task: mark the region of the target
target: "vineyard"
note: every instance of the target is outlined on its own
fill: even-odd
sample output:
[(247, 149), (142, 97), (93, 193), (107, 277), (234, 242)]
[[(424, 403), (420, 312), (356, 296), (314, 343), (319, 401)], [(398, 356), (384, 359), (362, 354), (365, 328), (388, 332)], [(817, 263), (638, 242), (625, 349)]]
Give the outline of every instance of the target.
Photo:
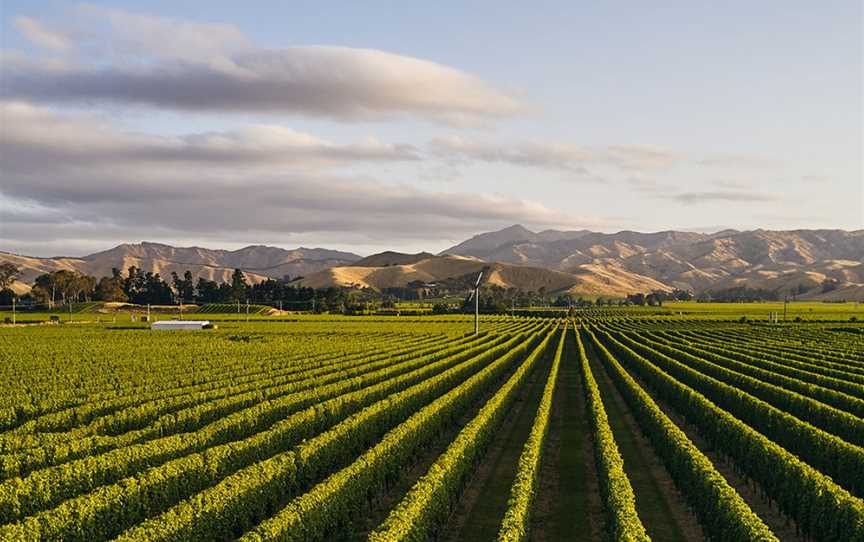
[[(225, 322), (218, 330), (158, 332), (144, 326), (99, 324), (10, 326), (0, 329), (0, 540), (294, 541), (553, 540), (787, 540), (864, 541), (864, 324), (846, 321), (775, 324), (697, 315), (676, 316), (611, 309), (579, 312), (572, 318), (485, 316), (478, 336), (466, 317), (301, 318), (279, 321)], [(212, 312), (237, 312), (233, 306), (211, 307)]]
[(221, 313), (236, 314), (260, 314), (271, 309), (269, 306), (253, 304), (253, 305), (224, 303), (208, 303), (196, 308), (194, 312), (200, 314), (217, 314)]

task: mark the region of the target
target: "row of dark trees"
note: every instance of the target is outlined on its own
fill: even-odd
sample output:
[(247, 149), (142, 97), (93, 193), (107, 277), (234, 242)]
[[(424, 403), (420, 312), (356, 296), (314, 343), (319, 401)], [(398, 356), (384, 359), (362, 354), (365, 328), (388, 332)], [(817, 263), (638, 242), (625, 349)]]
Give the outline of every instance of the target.
[[(61, 304), (92, 301), (125, 302), (140, 304), (170, 304), (178, 302), (219, 302), (246, 301), (255, 288), (249, 286), (241, 270), (235, 270), (230, 283), (221, 283), (201, 278), (195, 284), (192, 272), (186, 271), (181, 277), (172, 272), (170, 283), (159, 274), (131, 266), (124, 277), (120, 269), (114, 268), (111, 275), (98, 278), (71, 270), (60, 270), (40, 275), (35, 279), (31, 292), (18, 298), (20, 303)], [(9, 288), (12, 282), (0, 284), (3, 293), (0, 298), (14, 296)], [(0, 280), (6, 275), (5, 269), (0, 269)], [(0, 299), (0, 304), (6, 304), (4, 299)]]
[(219, 282), (200, 277), (196, 281), (191, 271), (184, 272), (182, 276), (173, 271), (168, 281), (158, 273), (146, 271), (134, 266), (130, 267), (125, 275), (117, 268), (112, 269), (112, 275), (98, 278), (70, 270), (60, 270), (37, 276), (30, 292), (23, 296), (16, 296), (9, 287), (19, 272), (14, 266), (3, 264), (0, 268), (0, 305), (10, 305), (14, 296), (21, 305), (45, 304), (54, 305), (81, 302), (98, 301), (161, 305), (179, 303), (239, 303), (267, 304), (288, 309), (352, 312), (393, 305), (393, 297), (379, 295), (367, 290), (351, 290), (340, 288), (315, 289), (291, 285), (289, 276), (282, 279), (268, 279), (253, 285), (249, 284), (242, 270), (235, 269), (229, 282)]
[[(642, 293), (632, 294), (623, 299), (598, 297), (592, 300), (567, 294), (549, 295), (542, 286), (537, 292), (519, 290), (514, 288), (506, 289), (494, 285), (485, 287), (481, 290), (479, 306), (482, 312), (506, 312), (514, 309), (543, 306), (584, 308), (606, 306), (629, 306), (633, 305), (644, 306), (661, 306), (664, 301), (676, 300), (685, 301), (694, 299), (692, 293), (677, 289), (670, 292), (657, 291), (649, 293)], [(463, 310), (474, 309), (466, 302)]]
[(839, 288), (840, 283), (837, 279), (827, 278), (818, 284), (807, 284), (801, 283), (792, 287), (780, 289), (751, 288), (744, 286), (739, 286), (716, 290), (708, 290), (699, 294), (697, 301), (704, 302), (744, 302), (767, 301), (778, 301), (786, 299), (796, 300), (798, 296), (817, 290), (822, 293), (828, 293)]
[(641, 293), (629, 294), (625, 300), (625, 304), (629, 305), (646, 306), (662, 306), (664, 301), (689, 301), (694, 298), (693, 294), (688, 291), (680, 289), (675, 289), (670, 292), (656, 290), (649, 293)]

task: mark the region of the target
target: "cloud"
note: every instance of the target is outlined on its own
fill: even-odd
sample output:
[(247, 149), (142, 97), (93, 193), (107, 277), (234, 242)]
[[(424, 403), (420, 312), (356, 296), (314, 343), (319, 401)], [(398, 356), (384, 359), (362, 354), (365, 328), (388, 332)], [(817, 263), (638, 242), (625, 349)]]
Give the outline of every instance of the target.
[[(88, 4), (82, 4), (75, 11), (78, 16), (79, 35), (89, 36), (97, 48), (109, 42), (113, 55), (131, 55), (162, 59), (183, 59), (193, 61), (218, 62), (232, 52), (255, 50), (254, 42), (234, 25), (227, 24), (194, 22), (171, 18), (132, 13), (123, 10)], [(92, 29), (99, 28), (98, 34)]]
[(60, 172), (84, 165), (91, 169), (104, 166), (182, 162), (206, 169), (242, 166), (246, 168), (262, 169), (290, 165), (312, 168), (368, 161), (416, 161), (420, 157), (411, 145), (384, 143), (375, 138), (344, 144), (335, 143), (279, 125), (250, 125), (227, 131), (190, 134), (177, 137), (170, 137), (122, 132), (97, 117), (61, 115), (47, 109), (20, 102), (0, 102), (0, 118), (6, 128), (0, 141), (0, 151), (4, 157), (4, 167), (9, 171), (27, 172), (35, 168), (44, 173), (48, 170)]
[(569, 227), (575, 220), (540, 204), (502, 195), (427, 191), (400, 184), (385, 183), (369, 178), (287, 174), (266, 178), (248, 176), (227, 181), (223, 178), (199, 177), (192, 179), (191, 173), (179, 174), (157, 187), (136, 183), (137, 171), (127, 175), (101, 176), (84, 183), (77, 179), (52, 191), (50, 186), (36, 185), (4, 196), (17, 208), (25, 204), (51, 209), (46, 213), (19, 212), (6, 215), (0, 232), (0, 243), (9, 238), (19, 245), (65, 238), (96, 239), (109, 235), (115, 239), (214, 238), (224, 240), (241, 237), (249, 243), (303, 236), (325, 240), (329, 244), (345, 246), (346, 239), (359, 233), (379, 246), (393, 248), (410, 240), (433, 248), (442, 239), (462, 238), (480, 231), (496, 229), (516, 221), (547, 227)]
[(221, 132), (162, 137), (124, 132), (96, 117), (59, 115), (43, 108), (17, 102), (0, 104), (0, 113), (6, 130), (0, 144), (4, 165), (0, 178), (0, 199), (3, 215), (0, 243), (15, 247), (59, 238), (98, 239), (110, 234), (115, 239), (166, 238), (231, 238), (243, 235), (248, 242), (307, 233), (342, 241), (353, 232), (392, 246), (406, 239), (438, 242), (518, 222), (548, 227), (569, 227), (577, 221), (540, 203), (503, 195), (422, 190), (407, 183), (384, 182), (367, 176), (340, 172), (328, 166), (350, 166), (358, 162), (417, 160), (413, 147), (369, 140), (345, 144), (332, 142), (277, 126), (256, 126)]
[(635, 175), (623, 180), (624, 184), (632, 190), (638, 192), (653, 195), (660, 193), (672, 191), (673, 187), (667, 182), (661, 181), (653, 177), (644, 177)]
[(54, 51), (66, 51), (72, 48), (72, 42), (69, 37), (62, 32), (50, 29), (37, 20), (29, 17), (19, 16), (14, 19), (14, 23), (17, 29), (32, 43), (40, 47)]
[(776, 167), (780, 164), (776, 160), (766, 156), (751, 154), (718, 154), (707, 156), (697, 161), (697, 164), (706, 167), (729, 168), (766, 169)]
[(259, 47), (232, 25), (193, 23), (88, 6), (82, 8), (86, 20), (104, 21), (106, 30), (103, 36), (94, 31), (96, 23), (74, 34), (81, 37), (75, 45), (89, 46), (84, 64), (65, 57), (51, 59), (50, 63), (28, 57), (4, 58), (2, 92), (6, 97), (30, 101), (79, 104), (106, 103), (141, 105), (184, 111), (287, 113), (347, 121), (374, 120), (410, 116), (459, 125), (486, 124), (500, 117), (519, 113), (523, 107), (513, 96), (468, 73), (430, 61), (371, 49), (325, 46), (300, 46), (273, 50)]
[(801, 176), (801, 181), (808, 183), (814, 183), (821, 184), (826, 183), (830, 178), (826, 175), (822, 174), (808, 174)]
[(494, 142), (459, 136), (453, 136), (433, 139), (428, 146), (432, 155), (451, 161), (503, 163), (527, 167), (533, 167), (587, 174), (592, 166), (612, 167), (629, 171), (653, 171), (669, 169), (682, 160), (683, 156), (669, 149), (652, 145), (615, 145), (599, 147), (590, 147), (567, 143), (543, 141)]
[(696, 191), (692, 192), (687, 192), (661, 197), (689, 205), (707, 203), (722, 203), (726, 202), (737, 203), (747, 203), (776, 202), (782, 200), (779, 196), (770, 194), (747, 191)]

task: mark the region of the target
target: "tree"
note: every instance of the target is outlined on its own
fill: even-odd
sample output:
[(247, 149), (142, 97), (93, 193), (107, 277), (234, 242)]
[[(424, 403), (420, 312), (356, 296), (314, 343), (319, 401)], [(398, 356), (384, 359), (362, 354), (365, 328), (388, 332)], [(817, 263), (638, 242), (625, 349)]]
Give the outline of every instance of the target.
[(128, 298), (132, 303), (141, 304), (170, 304), (173, 300), (173, 291), (169, 285), (162, 279), (159, 273), (148, 272), (144, 273), (137, 267), (131, 266), (128, 271), (128, 275), (123, 281), (123, 289)]
[(222, 302), (228, 302), (234, 300), (233, 294), (234, 292), (231, 285), (227, 283), (219, 283), (216, 293), (216, 299)]
[(567, 307), (571, 306), (573, 302), (571, 296), (564, 294), (559, 294), (553, 302), (553, 306), (560, 307)]
[(55, 273), (46, 273), (36, 277), (32, 291), (35, 297), (41, 301), (53, 304), (56, 301), (58, 286)]
[(627, 299), (631, 304), (640, 306), (644, 306), (646, 302), (645, 295), (642, 293), (633, 294), (627, 295)]
[(0, 289), (0, 306), (5, 306), (12, 305), (13, 301), (16, 297), (15, 292), (9, 288)]
[(248, 289), (249, 287), (246, 281), (246, 277), (239, 268), (234, 270), (232, 275), (230, 289), (231, 287), (231, 298), (237, 301), (245, 300), (248, 296)]
[(837, 289), (839, 285), (839, 281), (835, 279), (827, 278), (821, 283), (822, 289), (822, 293), (827, 293), (833, 291)]
[(217, 303), (227, 301), (220, 296), (220, 287), (218, 283), (203, 277), (199, 277), (196, 288), (196, 300), (201, 303)]
[(249, 297), (253, 302), (274, 303), (281, 300), (286, 300), (288, 297), (288, 291), (292, 289), (283, 281), (270, 278), (251, 286), (248, 290)]
[(96, 278), (69, 270), (60, 270), (36, 277), (33, 288), (35, 297), (55, 303), (58, 295), (63, 303), (87, 300), (92, 296), (96, 286)]
[(699, 301), (712, 300), (716, 302), (744, 302), (767, 301), (777, 301), (779, 296), (777, 291), (757, 288), (749, 288), (743, 285), (716, 291), (707, 291), (700, 294)]
[(146, 294), (146, 302), (157, 304), (171, 304), (174, 299), (173, 291), (169, 285), (162, 279), (159, 273), (146, 272), (145, 276)]
[(806, 294), (811, 288), (807, 284), (803, 283), (800, 283), (792, 290), (793, 296), (798, 296)]
[(176, 272), (172, 272), (172, 280), (174, 288), (180, 300), (193, 301), (195, 296), (195, 286), (193, 276), (190, 270), (186, 270), (182, 279), (178, 276)]
[(654, 307), (655, 306), (662, 306), (663, 296), (657, 293), (649, 293), (645, 298), (646, 303), (650, 306)]
[(123, 279), (123, 290), (129, 300), (135, 303), (139, 303), (139, 295), (144, 289), (144, 276), (136, 266), (130, 266), (127, 272), (127, 277)]
[(105, 276), (101, 278), (97, 284), (94, 295), (95, 299), (103, 301), (116, 302), (124, 302), (129, 300), (123, 288), (123, 279), (116, 274), (110, 277)]
[(445, 303), (441, 302), (437, 302), (433, 304), (432, 313), (437, 315), (442, 314), (446, 314), (450, 311), (450, 307)]
[(679, 301), (689, 301), (693, 299), (692, 293), (688, 291), (679, 289), (674, 289), (671, 294), (672, 299)]
[(9, 262), (0, 263), (0, 290), (4, 290), (10, 288), (15, 281), (20, 271), (17, 266)]
[(73, 300), (80, 302), (81, 301), (89, 301), (92, 299), (97, 283), (97, 279), (93, 276), (82, 274), (77, 274), (73, 283)]

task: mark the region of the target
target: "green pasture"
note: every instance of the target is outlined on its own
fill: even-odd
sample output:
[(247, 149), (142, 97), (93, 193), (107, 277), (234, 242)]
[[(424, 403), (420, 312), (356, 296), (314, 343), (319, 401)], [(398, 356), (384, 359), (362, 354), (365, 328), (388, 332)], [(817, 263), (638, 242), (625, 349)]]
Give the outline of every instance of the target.
[[(744, 316), (750, 318), (767, 320), (770, 313), (777, 313), (780, 320), (784, 319), (784, 302), (720, 303), (704, 303), (689, 301), (691, 302), (664, 302), (663, 307), (667, 309), (674, 315), (682, 315), (686, 317), (703, 317), (725, 319)], [(815, 302), (790, 302), (785, 305), (785, 315), (787, 322), (796, 318), (804, 320), (848, 320), (854, 316), (859, 321), (864, 321), (864, 304), (855, 302), (837, 303)]]

